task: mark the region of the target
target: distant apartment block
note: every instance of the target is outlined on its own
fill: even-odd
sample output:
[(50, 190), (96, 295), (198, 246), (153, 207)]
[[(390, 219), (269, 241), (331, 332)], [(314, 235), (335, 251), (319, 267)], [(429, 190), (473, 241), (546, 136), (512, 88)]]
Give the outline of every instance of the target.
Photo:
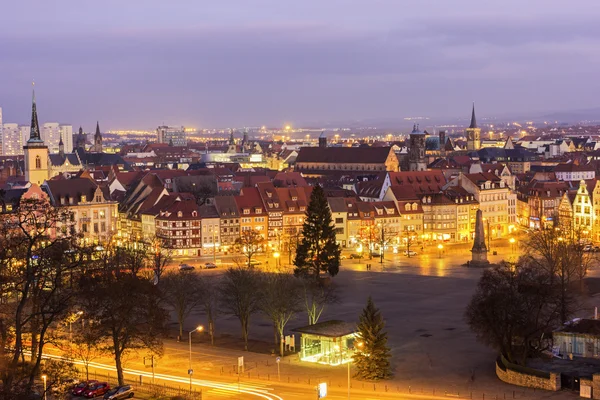
[(49, 153), (59, 153), (59, 143), (62, 135), (62, 138), (65, 152), (69, 153), (73, 151), (72, 130), (72, 125), (64, 125), (54, 122), (47, 123), (44, 123), (42, 127), (42, 139), (49, 148)]
[(3, 150), (4, 135), (3, 134), (3, 124), (2, 113), (2, 109), (0, 106), (0, 154), (4, 155), (5, 154)]
[(158, 143), (163, 143), (170, 144), (174, 146), (187, 146), (187, 139), (185, 129), (183, 126), (176, 127), (168, 126), (159, 126), (157, 129), (157, 137)]

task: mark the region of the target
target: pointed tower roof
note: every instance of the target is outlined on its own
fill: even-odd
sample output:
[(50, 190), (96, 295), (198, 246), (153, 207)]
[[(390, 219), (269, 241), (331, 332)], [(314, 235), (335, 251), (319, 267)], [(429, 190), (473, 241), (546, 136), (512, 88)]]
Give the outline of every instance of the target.
[(82, 135), (83, 134), (83, 130), (81, 126), (79, 128), (78, 134), (79, 132), (79, 135)]
[(62, 134), (60, 134), (59, 146), (62, 145), (64, 145), (63, 141)]
[(471, 120), (469, 128), (473, 129), (477, 128), (477, 124), (476, 120), (475, 111), (474, 103), (473, 101), (472, 112)]
[(35, 89), (33, 89), (32, 94), (32, 113), (31, 124), (30, 137), (28, 143), (38, 142), (39, 143), (43, 143), (40, 134), (40, 130), (38, 121), (37, 110), (36, 104)]
[(99, 123), (97, 120), (97, 123), (95, 135), (94, 137), (96, 138), (97, 137), (101, 137), (101, 135), (99, 127)]

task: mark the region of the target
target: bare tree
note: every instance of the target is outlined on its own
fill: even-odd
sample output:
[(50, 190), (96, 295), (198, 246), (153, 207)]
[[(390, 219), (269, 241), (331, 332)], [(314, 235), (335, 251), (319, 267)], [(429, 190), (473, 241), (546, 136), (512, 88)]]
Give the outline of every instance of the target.
[[(0, 327), (0, 336), (6, 344), (10, 338), (12, 345), (0, 348), (0, 361), (3, 367), (0, 372), (3, 383), (0, 389), (0, 396), (13, 396), (18, 387), (30, 391), (39, 373), (43, 350), (48, 332), (55, 323), (65, 316), (74, 299), (76, 291), (72, 287), (73, 277), (81, 272), (83, 258), (75, 255), (81, 251), (78, 245), (78, 235), (74, 234), (74, 228), (70, 213), (66, 208), (53, 208), (46, 198), (22, 198), (17, 211), (12, 213), (0, 214), (0, 285), (2, 285), (3, 296), (11, 303), (2, 308)], [(31, 364), (22, 364), (25, 333), (31, 336)]]
[(201, 300), (200, 304), (206, 314), (208, 325), (208, 331), (212, 345), (214, 345), (215, 327), (215, 320), (219, 311), (219, 287), (214, 276), (203, 276), (200, 281), (200, 287), (199, 289)]
[(556, 300), (556, 285), (552, 285), (550, 274), (534, 265), (505, 263), (484, 271), (477, 288), (465, 312), (465, 319), (480, 341), (496, 349), (511, 362), (524, 364), (527, 357), (543, 349), (543, 334), (560, 324), (560, 304)]
[(183, 326), (186, 319), (190, 314), (193, 311), (201, 305), (203, 295), (202, 291), (203, 287), (202, 282), (199, 275), (193, 272), (181, 271), (172, 272), (165, 274), (159, 286), (162, 291), (164, 299), (168, 305), (172, 307), (176, 315), (179, 326), (179, 341), (183, 336)]
[(162, 349), (162, 342), (160, 338), (164, 334), (167, 320), (167, 314), (160, 304), (160, 295), (157, 287), (150, 281), (131, 274), (117, 275), (109, 271), (103, 274), (85, 277), (81, 283), (86, 289), (80, 301), (84, 309), (85, 315), (96, 321), (95, 328), (102, 338), (106, 339), (111, 343), (107, 348), (114, 356), (119, 384), (123, 385), (123, 358), (129, 351), (137, 349), (148, 349), (160, 355)]
[(236, 240), (235, 244), (235, 248), (237, 252), (244, 255), (246, 259), (248, 268), (251, 268), (252, 266), (251, 262), (253, 257), (262, 250), (265, 240), (259, 231), (253, 229), (249, 230), (241, 231), (240, 237)]
[(260, 302), (260, 310), (273, 322), (274, 332), (274, 345), (279, 344), (280, 355), (284, 356), (284, 344), (283, 339), (284, 329), (288, 322), (294, 317), (296, 313), (302, 310), (302, 296), (300, 283), (293, 275), (281, 273), (268, 273), (263, 276), (261, 287), (262, 291)]
[(244, 341), (244, 349), (248, 351), (248, 337), (250, 317), (259, 310), (260, 298), (259, 286), (260, 280), (260, 274), (252, 269), (233, 268), (229, 268), (223, 276), (220, 288), (220, 299), (221, 309), (225, 314), (232, 315), (238, 318), (241, 324), (242, 338)]
[(408, 230), (405, 226), (405, 228), (402, 235), (402, 240), (406, 249), (406, 253), (407, 257), (411, 257), (411, 248), (414, 244), (416, 240), (416, 235), (414, 231), (410, 230)]
[(301, 282), (303, 293), (304, 306), (307, 313), (309, 326), (310, 325), (316, 324), (325, 309), (328, 305), (338, 303), (339, 299), (336, 287), (334, 283), (330, 281), (322, 281), (316, 282), (312, 279), (302, 279)]
[(70, 354), (76, 359), (80, 361), (84, 364), (87, 379), (89, 380), (89, 366), (91, 362), (100, 357), (104, 353), (104, 349), (102, 348), (101, 337), (97, 331), (93, 327), (88, 327), (88, 329), (84, 329), (81, 333), (75, 336), (69, 350)]
[(151, 253), (150, 258), (151, 258), (154, 276), (153, 280), (155, 284), (159, 284), (161, 278), (166, 269), (167, 265), (172, 261), (173, 257), (173, 251), (166, 246), (166, 242), (162, 239), (155, 236), (150, 242), (147, 247)]

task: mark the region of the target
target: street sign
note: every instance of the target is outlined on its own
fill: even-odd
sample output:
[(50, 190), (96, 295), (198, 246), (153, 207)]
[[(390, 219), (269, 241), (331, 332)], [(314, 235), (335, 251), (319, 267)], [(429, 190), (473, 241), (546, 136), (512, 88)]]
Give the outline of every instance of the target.
[(188, 375), (192, 375), (193, 373), (193, 369), (188, 369)]
[(318, 388), (317, 386), (318, 396), (319, 399), (324, 398), (327, 396), (327, 383), (319, 383)]
[(277, 363), (280, 363), (281, 359), (280, 357), (277, 357), (276, 360)]

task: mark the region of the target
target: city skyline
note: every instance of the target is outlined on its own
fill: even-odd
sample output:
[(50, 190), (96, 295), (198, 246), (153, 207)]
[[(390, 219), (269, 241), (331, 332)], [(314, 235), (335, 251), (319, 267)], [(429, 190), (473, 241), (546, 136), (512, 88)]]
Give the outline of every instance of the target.
[(12, 16), (0, 29), (3, 52), (0, 99), (5, 121), (22, 123), (27, 120), (30, 81), (35, 79), (39, 87), (40, 119), (80, 124), (101, 119), (107, 130), (157, 126), (161, 124), (201, 127), (306, 125), (321, 122), (420, 116), (439, 118), (463, 116), (474, 99), (483, 116), (536, 113), (597, 107), (593, 82), (600, 60), (596, 53), (600, 31), (593, 23), (599, 13), (587, 8), (589, 1), (572, 4), (567, 11), (561, 1), (519, 3), (512, 1), (491, 5), (464, 0), (446, 6), (430, 2), (401, 5), (391, 1), (346, 4), (335, 0), (324, 5), (311, 2), (281, 4), (271, 0), (222, 4), (186, 2), (168, 9), (159, 2), (104, 3), (100, 6), (64, 1), (52, 6), (21, 2), (4, 8)]

